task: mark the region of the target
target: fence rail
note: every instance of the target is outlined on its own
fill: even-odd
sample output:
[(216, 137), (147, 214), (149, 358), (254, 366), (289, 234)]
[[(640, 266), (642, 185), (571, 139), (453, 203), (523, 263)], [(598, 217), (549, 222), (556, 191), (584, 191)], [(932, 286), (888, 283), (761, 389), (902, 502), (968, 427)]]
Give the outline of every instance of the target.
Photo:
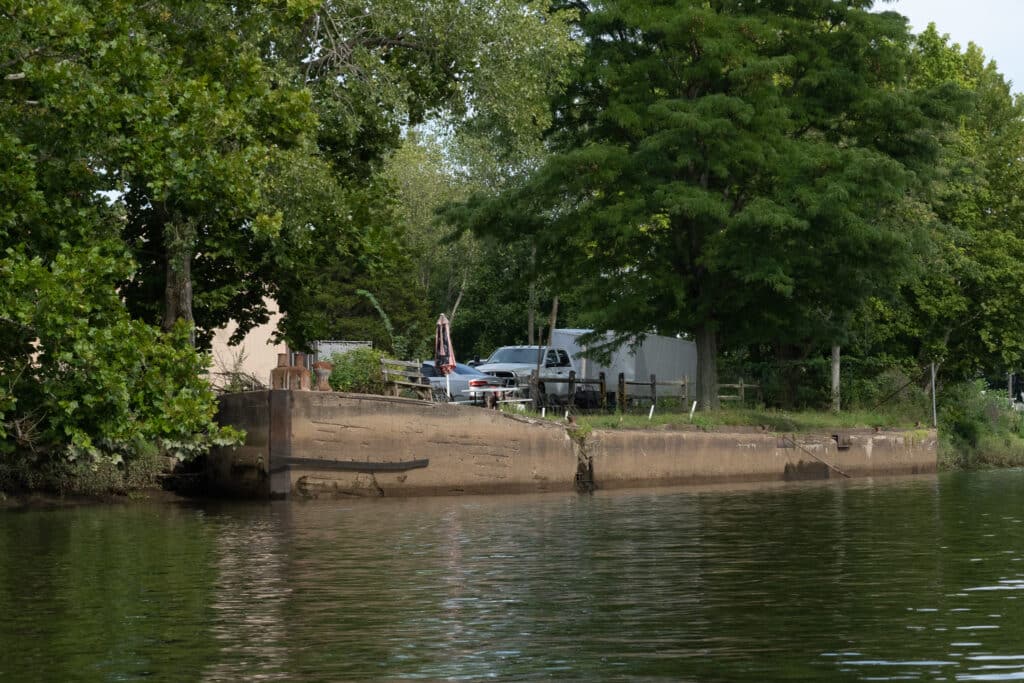
[(403, 390), (412, 392), (419, 398), (426, 400), (432, 400), (432, 389), (429, 379), (423, 376), (420, 371), (420, 363), (416, 361), (410, 361), (382, 358), (380, 362), (383, 381), (392, 389), (394, 396), (400, 396)]
[[(627, 380), (624, 373), (619, 373), (617, 381), (614, 385), (609, 382), (604, 372), (599, 373), (598, 379), (577, 378), (575, 372), (571, 370), (568, 377), (543, 376), (535, 370), (531, 374), (526, 386), (537, 408), (541, 407), (546, 401), (548, 394), (540, 391), (540, 385), (567, 384), (566, 402), (569, 406), (576, 404), (580, 394), (580, 387), (596, 387), (595, 407), (607, 410), (614, 399), (614, 405), (621, 410), (632, 402), (649, 401), (653, 404), (657, 402), (659, 395), (659, 387), (677, 390), (668, 392), (674, 396), (680, 397), (684, 402), (688, 399), (690, 391), (690, 380), (686, 377), (677, 380), (661, 381), (653, 374), (646, 380)], [(645, 390), (634, 391), (630, 388), (641, 388)]]
[[(525, 384), (516, 385), (521, 389), (526, 389), (536, 409), (546, 406), (551, 397), (551, 393), (540, 391), (541, 385), (569, 385), (565, 397), (566, 405), (576, 405), (582, 391), (587, 393), (585, 404), (605, 411), (614, 405), (615, 409), (622, 412), (632, 405), (650, 402), (653, 407), (659, 399), (671, 397), (681, 399), (684, 406), (691, 400), (691, 380), (687, 377), (675, 380), (658, 380), (654, 373), (644, 380), (627, 380), (624, 373), (619, 373), (614, 384), (610, 383), (604, 371), (596, 378), (577, 378), (575, 371), (570, 371), (569, 377), (545, 376), (534, 370)], [(382, 376), (396, 396), (404, 390), (413, 392), (421, 398), (432, 400), (430, 380), (420, 374), (420, 363), (383, 358), (381, 362)], [(746, 403), (748, 392), (753, 391), (760, 397), (760, 385), (747, 383), (741, 377), (737, 383), (718, 384), (720, 400)], [(732, 393), (721, 393), (729, 389)], [(514, 399), (518, 402), (524, 399)]]
[[(754, 390), (759, 400), (761, 396), (761, 387), (757, 384), (751, 384), (745, 383), (740, 377), (738, 383), (730, 384), (719, 384), (719, 401), (737, 401), (742, 404), (746, 402), (746, 392), (750, 390)], [(737, 393), (727, 394), (721, 394), (722, 389), (734, 389)]]

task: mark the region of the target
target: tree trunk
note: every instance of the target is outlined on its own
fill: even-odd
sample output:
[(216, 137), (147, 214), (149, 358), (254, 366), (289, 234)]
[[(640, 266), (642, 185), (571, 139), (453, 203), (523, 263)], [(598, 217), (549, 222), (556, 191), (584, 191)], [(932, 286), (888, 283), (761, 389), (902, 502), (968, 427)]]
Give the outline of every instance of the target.
[(841, 352), (841, 347), (838, 345), (832, 345), (831, 370), (831, 410), (836, 413), (840, 412), (841, 407), (840, 384)]
[(179, 226), (169, 222), (165, 227), (165, 257), (166, 271), (164, 312), (162, 326), (163, 331), (170, 331), (179, 319), (189, 324), (191, 345), (195, 346), (195, 332), (192, 306), (193, 298), (191, 271), (194, 243), (194, 230), (189, 226)]
[(717, 410), (720, 406), (718, 390), (717, 355), (717, 332), (713, 323), (705, 323), (696, 329), (695, 334), (698, 367), (697, 380), (697, 395), (699, 407), (703, 410)]
[(456, 299), (449, 316), (449, 324), (453, 323), (465, 291), (468, 281), (468, 277), (464, 276)]
[(530, 265), (530, 281), (528, 291), (528, 345), (534, 345), (535, 313), (537, 306), (536, 277), (535, 272), (536, 248), (535, 246), (531, 248)]
[(558, 296), (554, 296), (549, 322), (547, 346), (550, 348), (553, 344), (553, 331), (556, 325), (559, 302)]
[[(528, 345), (534, 345), (534, 328), (535, 324), (534, 317), (534, 311), (531, 305), (528, 311)], [(533, 286), (531, 283), (531, 290)]]

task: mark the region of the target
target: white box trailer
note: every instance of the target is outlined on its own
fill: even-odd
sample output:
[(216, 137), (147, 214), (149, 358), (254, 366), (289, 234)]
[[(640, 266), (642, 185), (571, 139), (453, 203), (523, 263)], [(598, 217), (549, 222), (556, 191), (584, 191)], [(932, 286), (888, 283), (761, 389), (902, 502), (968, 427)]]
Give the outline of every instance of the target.
[[(589, 346), (580, 343), (579, 338), (593, 331), (586, 329), (555, 329), (552, 333), (552, 346), (564, 348), (572, 355), (575, 366), (580, 378), (596, 380), (602, 370), (610, 387), (615, 387), (619, 373), (624, 373), (626, 381), (648, 381), (653, 373), (658, 382), (675, 382), (687, 379), (691, 384), (695, 381), (697, 372), (697, 354), (696, 345), (692, 340), (648, 334), (634, 351), (627, 342), (614, 349), (607, 365), (585, 356)], [(605, 341), (611, 341), (615, 335), (611, 331), (604, 335)]]

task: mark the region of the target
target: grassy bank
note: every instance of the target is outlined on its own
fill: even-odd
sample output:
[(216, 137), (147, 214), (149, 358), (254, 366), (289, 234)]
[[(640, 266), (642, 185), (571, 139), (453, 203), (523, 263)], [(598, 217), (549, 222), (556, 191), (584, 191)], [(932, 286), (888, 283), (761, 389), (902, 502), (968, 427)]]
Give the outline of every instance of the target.
[(806, 411), (779, 411), (734, 408), (710, 412), (695, 413), (691, 419), (688, 413), (662, 413), (656, 410), (652, 416), (636, 414), (583, 415), (576, 418), (580, 424), (594, 428), (610, 429), (623, 428), (696, 428), (710, 431), (726, 427), (756, 428), (777, 432), (807, 432), (836, 429), (881, 428), (918, 428), (921, 423), (898, 415), (881, 414), (876, 412), (843, 412), (839, 413)]

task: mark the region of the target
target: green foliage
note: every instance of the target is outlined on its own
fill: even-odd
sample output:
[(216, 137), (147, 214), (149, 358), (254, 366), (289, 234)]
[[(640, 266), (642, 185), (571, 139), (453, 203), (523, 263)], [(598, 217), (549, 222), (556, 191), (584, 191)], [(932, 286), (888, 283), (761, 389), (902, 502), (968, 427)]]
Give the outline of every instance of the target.
[(233, 430), (219, 427), (214, 423), (215, 399), (202, 374), (209, 359), (196, 353), (188, 343), (188, 329), (179, 326), (169, 335), (129, 317), (113, 284), (131, 265), (107, 244), (84, 249), (63, 245), (51, 262), (10, 249), (0, 263), (5, 288), (0, 289), (0, 320), (10, 343), (0, 350), (0, 368), (7, 404), (0, 426), (0, 455), (16, 469), (35, 468), (52, 478), (68, 467), (128, 466), (153, 448), (181, 460), (188, 459), (214, 445), (234, 443), (239, 435)]
[(464, 145), (448, 140), (448, 150), (441, 148), (442, 141), (424, 134), (410, 137), (389, 163), (388, 172), (396, 191), (396, 216), (405, 226), (415, 278), (414, 289), (432, 315), (445, 311), (451, 320), (455, 347), (460, 357), (487, 356), (499, 345), (525, 343), (531, 281), (542, 300), (551, 301), (549, 282), (561, 279), (536, 272), (532, 265), (530, 240), (519, 238), (498, 241), (480, 237), (458, 228), (437, 215), (438, 209), (453, 201), (464, 199), (473, 191), (492, 192), (511, 181), (491, 167), (498, 162), (486, 151), (479, 150), (459, 160), (467, 166), (461, 170), (452, 166), (451, 148), (460, 149)]
[(578, 300), (598, 328), (626, 333), (693, 332), (704, 357), (697, 377), (701, 403), (717, 403), (715, 355), (718, 338), (730, 344), (833, 338), (866, 298), (903, 280), (922, 232), (900, 218), (906, 195), (926, 174), (940, 144), (936, 133), (950, 118), (941, 101), (908, 87), (903, 74), (909, 55), (905, 24), (893, 15), (868, 12), (870, 3), (713, 3), (618, 0), (597, 5), (583, 15), (579, 28), (586, 45), (584, 62), (565, 96), (557, 101), (552, 145), (556, 151), (534, 174), (496, 199), (480, 195), (448, 215), (473, 229), (505, 239), (530, 234), (545, 268), (579, 283)]
[(330, 359), (334, 366), (329, 379), (329, 384), (333, 390), (346, 392), (383, 395), (386, 391), (381, 370), (381, 359), (385, 356), (381, 351), (369, 348), (357, 348), (342, 354), (337, 354)]
[[(161, 68), (144, 47), (145, 37), (130, 26), (131, 5), (116, 0), (88, 2), (49, 0), (39, 3), (11, 2), (3, 8), (7, 20), (0, 25), (0, 63), (17, 70), (0, 88), (0, 294), (0, 459), (12, 485), (42, 485), (63, 490), (87, 473), (105, 472), (122, 479), (153, 452), (185, 459), (215, 443), (234, 441), (238, 435), (213, 423), (214, 399), (201, 376), (207, 361), (188, 346), (189, 330), (178, 329), (166, 334), (128, 315), (118, 284), (130, 281), (136, 271), (123, 242), (126, 208), (99, 193), (125, 190), (124, 152), (131, 146), (126, 136), (132, 126), (149, 126), (144, 110), (160, 106), (161, 99), (148, 91), (145, 75)], [(175, 155), (167, 154), (160, 160), (170, 164)]]
[[(280, 245), (266, 271), (278, 303), (286, 313), (282, 335), (298, 347), (323, 338), (368, 338), (404, 357), (428, 349), (437, 313), (451, 310), (472, 258), (438, 258), (449, 230), (433, 226), (433, 209), (453, 191), (451, 173), (423, 161), (415, 132), (402, 144), (401, 132), (427, 120), (466, 150), (485, 139), (488, 151), (516, 159), (537, 149), (540, 133), (551, 119), (547, 97), (564, 83), (569, 65), (580, 47), (570, 36), (572, 12), (555, 11), (543, 3), (502, 0), (432, 3), (415, 0), (379, 0), (369, 4), (347, 1), (318, 4), (313, 18), (289, 46), (293, 62), (306, 64), (300, 82), (309, 86), (320, 123), (316, 140), (318, 155), (283, 167), (272, 187), (273, 202), (285, 207)], [(371, 292), (394, 326), (390, 333), (372, 305), (358, 290)], [(307, 60), (309, 45), (317, 46), (319, 59)], [(444, 152), (451, 168), (451, 148)], [(458, 165), (469, 168), (464, 154)]]
[(1024, 466), (1024, 414), (1012, 410), (1008, 399), (999, 391), (987, 391), (984, 381), (958, 383), (942, 388), (939, 414), (941, 463), (945, 468), (965, 469), (996, 465), (1003, 466)]
[(1024, 154), (1024, 102), (1014, 98), (1005, 79), (975, 44), (963, 51), (931, 26), (916, 39), (911, 81), (920, 88), (945, 87), (967, 101), (957, 127), (946, 136), (935, 179), (926, 193), (922, 193), (911, 217), (929, 230), (931, 246), (908, 283), (871, 304), (864, 324), (872, 329), (876, 348), (898, 357), (909, 357), (921, 365), (937, 360), (947, 377), (960, 378), (1010, 371), (1024, 363), (1024, 343), (1016, 330), (1024, 313), (1024, 271), (1018, 266), (1024, 258), (1024, 218), (1018, 200), (1024, 190), (1024, 175), (1020, 161)]
[(142, 447), (129, 462), (115, 463), (108, 461), (88, 462), (84, 460), (56, 460), (34, 463), (19, 459), (0, 459), (0, 492), (7, 491), (13, 493), (46, 491), (61, 495), (77, 495), (95, 497), (114, 495), (138, 496), (140, 492), (155, 489), (159, 485), (158, 476), (166, 473), (169, 464), (166, 458), (153, 447)]

